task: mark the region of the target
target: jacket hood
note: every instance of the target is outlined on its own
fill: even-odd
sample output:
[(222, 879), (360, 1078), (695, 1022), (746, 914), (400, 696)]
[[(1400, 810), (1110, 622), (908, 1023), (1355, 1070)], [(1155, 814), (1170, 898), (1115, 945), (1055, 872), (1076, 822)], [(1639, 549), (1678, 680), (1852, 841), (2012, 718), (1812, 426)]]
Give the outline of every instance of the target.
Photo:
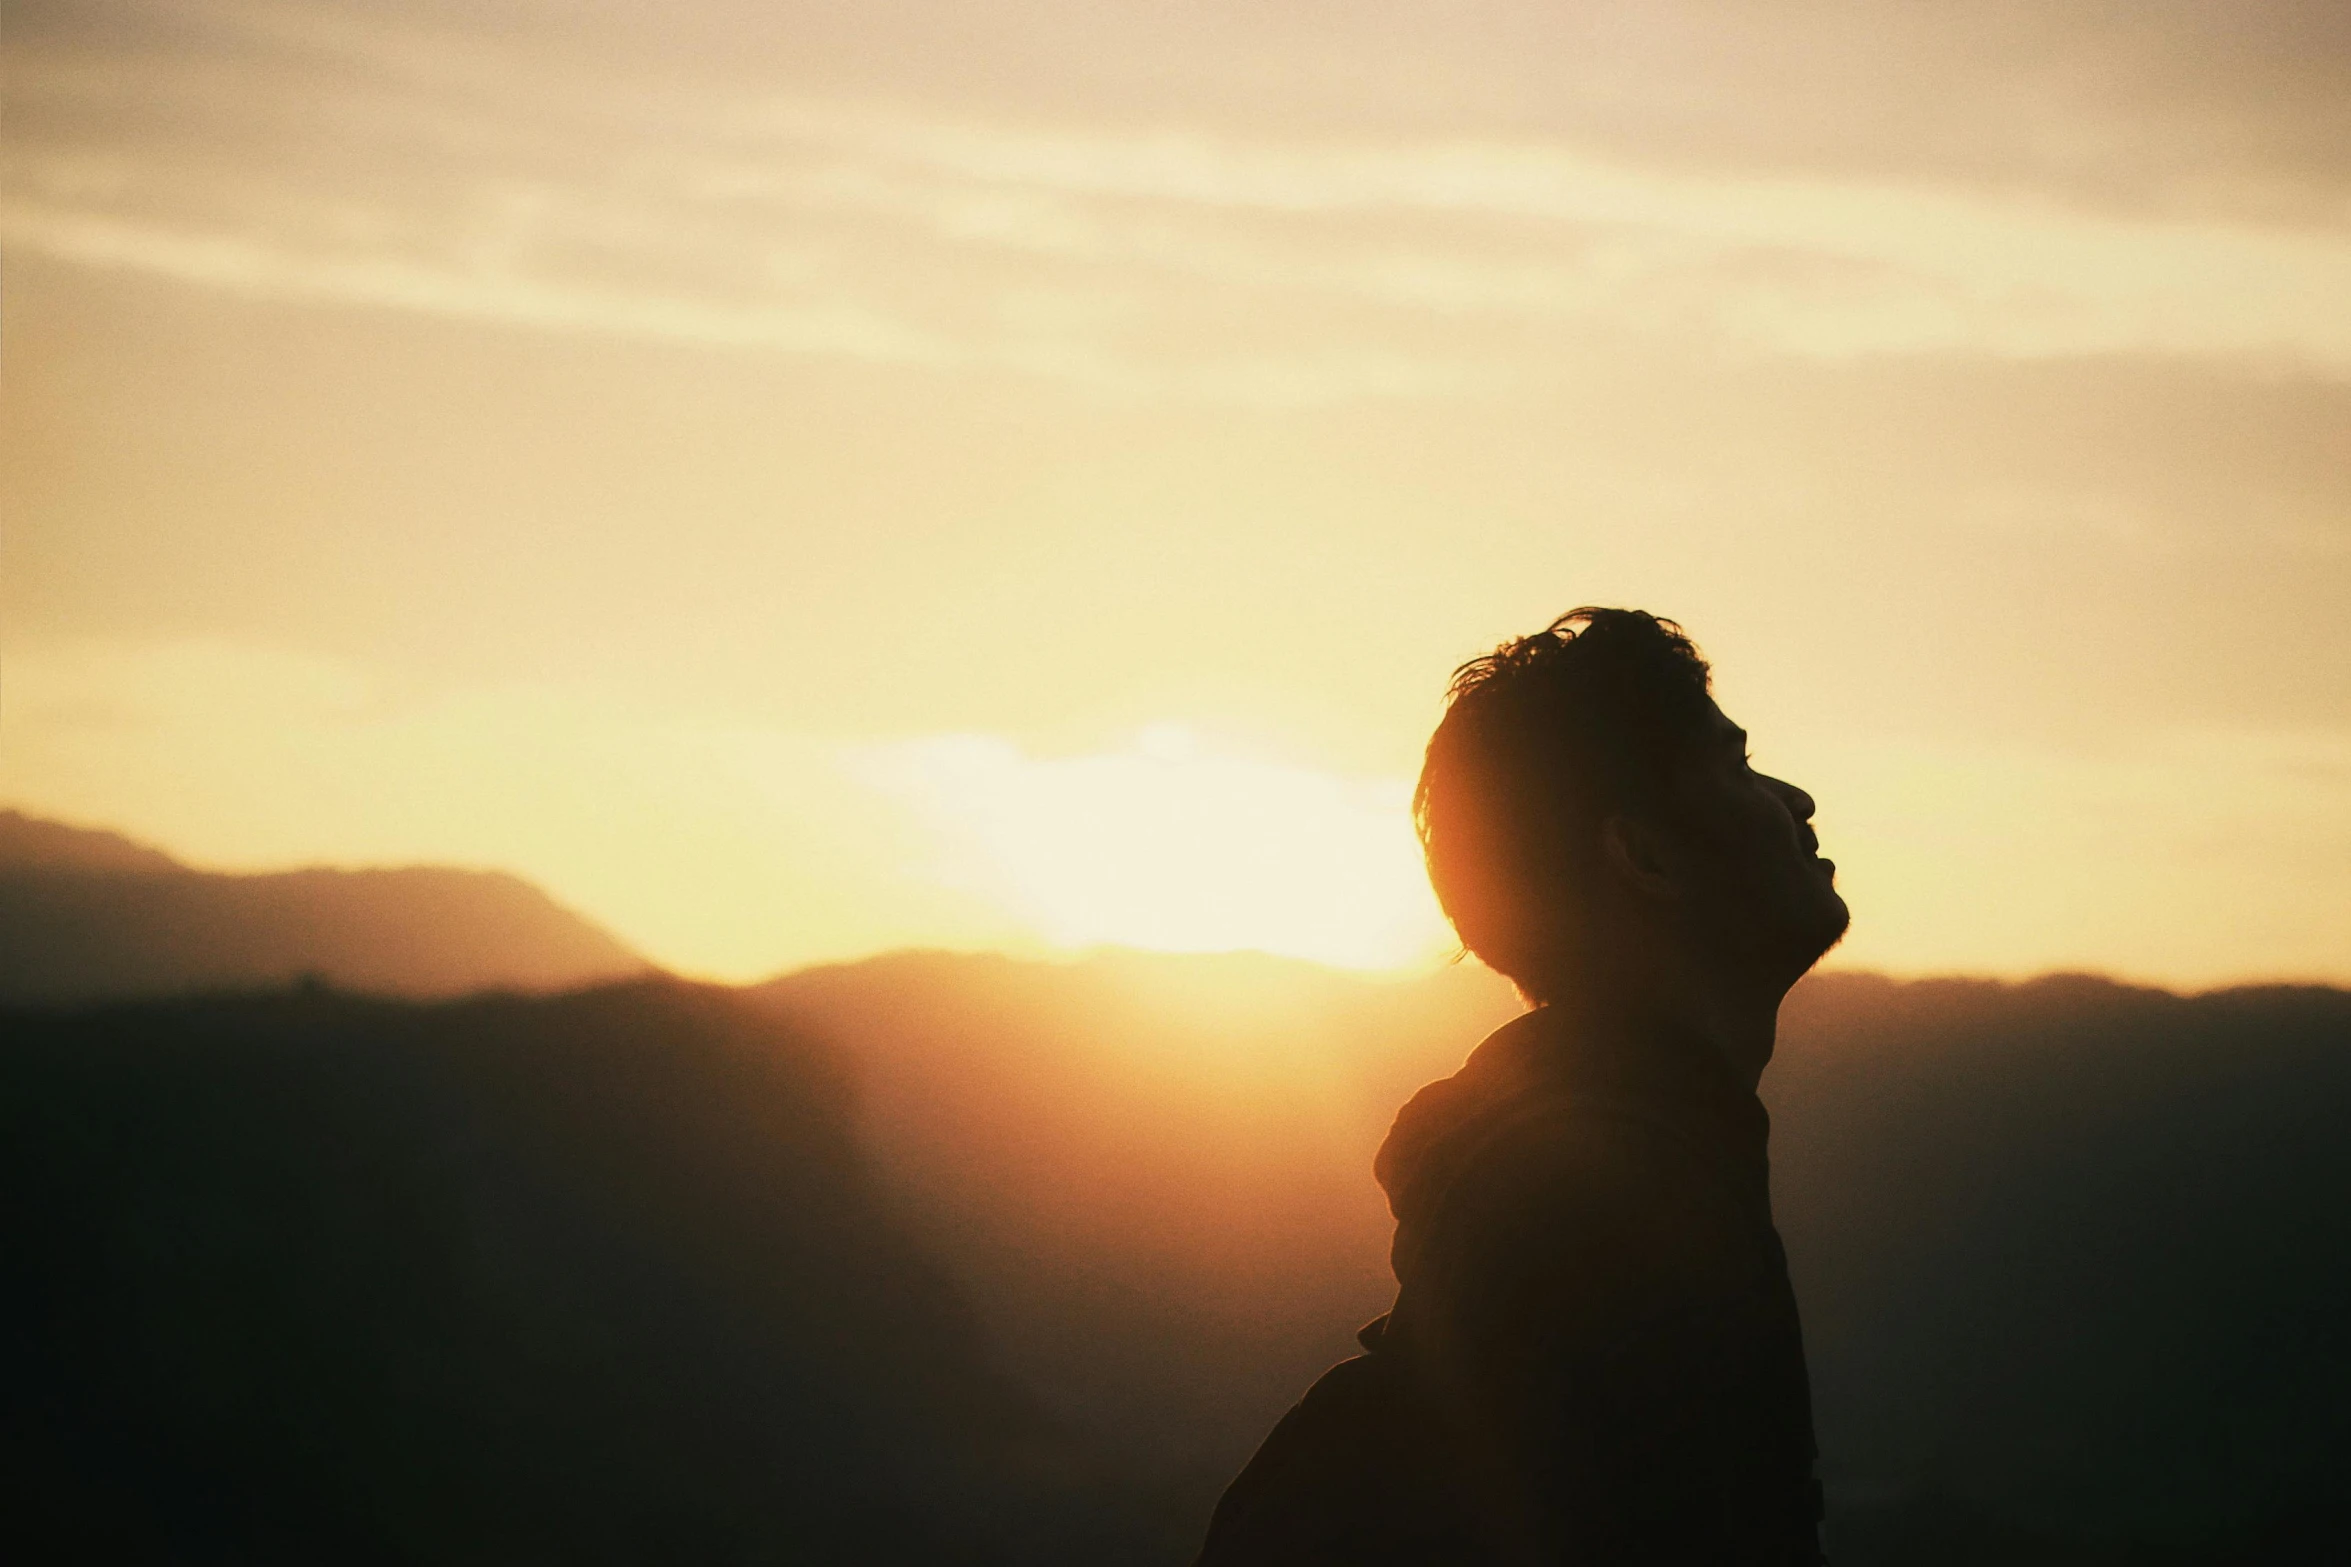
[(1461, 1159), (1478, 1144), (1479, 1133), (1495, 1114), (1515, 1102), (1538, 1081), (1547, 1020), (1539, 1009), (1506, 1023), (1477, 1047), (1457, 1073), (1424, 1086), (1400, 1110), (1374, 1161), (1374, 1175), (1386, 1192), (1392, 1215), (1402, 1224), (1415, 1219), (1431, 1194), (1443, 1188)]
[(1486, 1039), (1455, 1074), (1427, 1085), (1400, 1109), (1373, 1167), (1402, 1233), (1417, 1224), (1502, 1116), (1517, 1112), (1535, 1095), (1587, 1101), (1675, 1102), (1677, 1116), (1697, 1113), (1734, 1141), (1753, 1140), (1759, 1158), (1769, 1121), (1752, 1088), (1734, 1082), (1719, 1059), (1697, 1042), (1662, 1033), (1630, 1037), (1578, 1025), (1567, 1015), (1539, 1007), (1502, 1026)]

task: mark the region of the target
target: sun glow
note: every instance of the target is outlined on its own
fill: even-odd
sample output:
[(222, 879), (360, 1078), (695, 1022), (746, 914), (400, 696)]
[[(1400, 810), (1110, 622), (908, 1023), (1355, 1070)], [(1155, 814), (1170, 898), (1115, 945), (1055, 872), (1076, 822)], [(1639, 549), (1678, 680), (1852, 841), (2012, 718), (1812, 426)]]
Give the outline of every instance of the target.
[(1445, 946), (1445, 927), (1425, 881), (1409, 819), (1409, 786), (1401, 780), (1354, 778), (1218, 751), (1183, 725), (1149, 727), (1121, 750), (1063, 758), (1032, 758), (1004, 739), (949, 735), (879, 749), (865, 758), (865, 776), (917, 810), (939, 835), (944, 853), (938, 876), (999, 901), (1049, 944), (1073, 949), (1108, 944), (1181, 952), (1253, 949), (1363, 969), (1404, 967), (1428, 959)]

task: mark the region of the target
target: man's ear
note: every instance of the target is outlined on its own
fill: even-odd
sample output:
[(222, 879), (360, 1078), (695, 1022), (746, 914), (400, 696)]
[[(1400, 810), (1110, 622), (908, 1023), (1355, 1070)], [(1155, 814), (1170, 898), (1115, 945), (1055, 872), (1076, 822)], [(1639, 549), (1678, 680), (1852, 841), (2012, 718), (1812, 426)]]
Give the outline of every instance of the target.
[(1648, 823), (1622, 813), (1609, 815), (1600, 825), (1599, 840), (1603, 861), (1631, 890), (1643, 896), (1664, 901), (1679, 899), (1682, 890), (1671, 870), (1667, 847), (1658, 831)]

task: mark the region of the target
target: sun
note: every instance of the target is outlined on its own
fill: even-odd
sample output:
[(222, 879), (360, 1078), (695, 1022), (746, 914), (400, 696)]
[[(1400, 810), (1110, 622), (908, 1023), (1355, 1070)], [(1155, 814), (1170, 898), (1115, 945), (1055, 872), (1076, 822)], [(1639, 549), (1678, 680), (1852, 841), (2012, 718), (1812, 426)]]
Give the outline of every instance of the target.
[(1034, 758), (1002, 738), (948, 735), (884, 748), (867, 757), (866, 776), (917, 810), (937, 833), (943, 854), (938, 875), (995, 900), (1048, 944), (1069, 949), (1113, 945), (1172, 952), (1257, 950), (1358, 969), (1398, 969), (1427, 961), (1446, 947), (1445, 926), (1427, 886), (1410, 820), (1408, 783), (1395, 779), (1354, 778), (1217, 749), (1186, 725), (1152, 725), (1119, 749), (1072, 757)]

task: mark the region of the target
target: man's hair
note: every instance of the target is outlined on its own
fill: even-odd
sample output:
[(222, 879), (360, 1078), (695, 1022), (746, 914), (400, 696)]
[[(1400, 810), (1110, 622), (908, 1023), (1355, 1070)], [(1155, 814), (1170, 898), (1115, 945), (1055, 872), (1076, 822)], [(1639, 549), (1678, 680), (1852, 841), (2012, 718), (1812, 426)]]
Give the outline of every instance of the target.
[(1454, 671), (1446, 713), (1431, 739), (1414, 798), (1415, 817), (1433, 887), (1465, 948), (1514, 981), (1535, 1001), (1548, 1000), (1544, 961), (1585, 915), (1581, 893), (1593, 873), (1600, 823), (1613, 813), (1671, 814), (1673, 770), (1704, 731), (1710, 688), (1709, 666), (1678, 625), (1639, 610), (1583, 607)]

